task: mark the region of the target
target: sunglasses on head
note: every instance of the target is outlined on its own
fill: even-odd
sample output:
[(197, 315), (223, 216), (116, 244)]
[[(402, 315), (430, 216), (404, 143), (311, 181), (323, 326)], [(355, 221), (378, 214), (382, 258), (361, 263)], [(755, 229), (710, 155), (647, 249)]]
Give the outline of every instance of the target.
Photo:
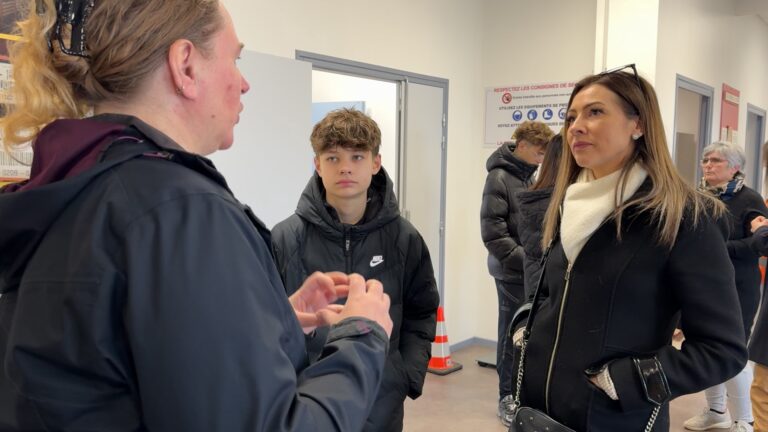
[[(636, 65), (633, 63), (631, 63), (604, 71), (596, 75), (601, 76), (617, 73), (621, 72), (627, 69), (631, 69), (634, 79), (644, 98), (646, 98), (645, 88), (643, 86), (637, 71)], [(619, 96), (630, 104), (634, 109), (636, 114), (639, 114), (639, 111), (635, 105), (628, 99), (624, 96), (619, 94)]]

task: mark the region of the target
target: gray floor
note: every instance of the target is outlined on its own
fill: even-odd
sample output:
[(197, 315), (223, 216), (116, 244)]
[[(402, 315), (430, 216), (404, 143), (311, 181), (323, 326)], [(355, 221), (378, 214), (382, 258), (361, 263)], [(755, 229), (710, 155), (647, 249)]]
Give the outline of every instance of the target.
[[(406, 399), (404, 432), (495, 432), (507, 432), (496, 416), (497, 391), (498, 385), (496, 370), (478, 366), (475, 359), (493, 353), (493, 349), (483, 346), (473, 346), (453, 353), (450, 358), (463, 364), (464, 369), (445, 376), (427, 374), (423, 396), (416, 400)], [(703, 393), (678, 398), (671, 403), (671, 432), (683, 432), (682, 422), (689, 417), (698, 414), (704, 405)]]

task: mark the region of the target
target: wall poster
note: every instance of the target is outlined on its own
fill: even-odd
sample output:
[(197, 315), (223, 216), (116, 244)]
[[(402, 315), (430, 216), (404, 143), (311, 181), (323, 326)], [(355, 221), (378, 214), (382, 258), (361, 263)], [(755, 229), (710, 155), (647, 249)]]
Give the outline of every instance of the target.
[(547, 83), (528, 84), (486, 88), (485, 133), (484, 146), (497, 146), (509, 140), (517, 127), (526, 120), (545, 122), (555, 133), (560, 131), (564, 124), (565, 114), (568, 100), (576, 82), (551, 82)]

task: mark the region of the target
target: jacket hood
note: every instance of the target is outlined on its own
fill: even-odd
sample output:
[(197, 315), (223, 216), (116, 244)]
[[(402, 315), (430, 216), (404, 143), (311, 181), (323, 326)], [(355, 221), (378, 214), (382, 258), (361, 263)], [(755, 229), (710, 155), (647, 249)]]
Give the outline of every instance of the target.
[(537, 166), (525, 162), (513, 155), (516, 145), (514, 142), (509, 144), (503, 144), (488, 157), (486, 164), (486, 168), (489, 172), (494, 169), (503, 169), (523, 181), (528, 181), (536, 170)]
[[(26, 182), (8, 185), (0, 190), (0, 251), (0, 294), (15, 290), (27, 263), (50, 226), (81, 191), (88, 186), (95, 177), (121, 161), (117, 160), (107, 163), (99, 163), (110, 144), (122, 137), (130, 137), (138, 141), (137, 132), (129, 129), (130, 125), (143, 132), (152, 128), (134, 117), (111, 115), (104, 115), (87, 119), (54, 121), (43, 129), (35, 141), (31, 178)], [(125, 154), (123, 160), (136, 156)]]
[[(351, 228), (352, 233), (363, 234), (373, 231), (399, 217), (399, 205), (394, 194), (393, 183), (383, 167), (374, 175), (368, 190), (368, 200), (365, 213), (361, 222)], [(328, 205), (325, 199), (325, 189), (319, 176), (316, 171), (310, 179), (301, 196), (297, 206), (296, 214), (310, 223), (317, 226), (322, 232), (331, 237), (343, 237), (345, 232), (345, 225), (339, 221), (334, 209)]]

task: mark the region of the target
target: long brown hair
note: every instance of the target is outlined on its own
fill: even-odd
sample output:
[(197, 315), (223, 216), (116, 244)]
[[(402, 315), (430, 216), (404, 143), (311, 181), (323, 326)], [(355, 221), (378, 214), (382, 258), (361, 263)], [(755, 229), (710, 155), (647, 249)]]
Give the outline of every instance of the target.
[[(650, 211), (657, 226), (657, 242), (670, 248), (674, 245), (683, 215), (690, 216), (689, 222), (695, 226), (703, 215), (709, 212), (716, 216), (721, 216), (725, 209), (719, 201), (694, 190), (679, 174), (672, 161), (669, 151), (655, 91), (645, 79), (635, 74), (619, 71), (588, 76), (577, 83), (570, 97), (567, 107), (569, 111), (575, 95), (590, 86), (600, 85), (616, 94), (624, 112), (629, 118), (638, 118), (643, 134), (635, 143), (633, 153), (621, 170), (616, 192), (616, 208), (612, 215), (617, 225), (617, 237), (621, 238), (621, 218), (625, 209), (635, 205), (642, 211)], [(560, 216), (560, 207), (568, 187), (575, 182), (582, 168), (577, 165), (569, 146), (564, 144), (555, 183), (555, 188), (544, 221), (542, 244), (546, 247), (556, 235)], [(636, 162), (647, 171), (652, 187), (648, 192), (621, 204), (620, 198), (626, 188), (627, 174)], [(562, 132), (567, 144), (570, 124), (567, 118)]]
[(6, 149), (34, 139), (43, 127), (57, 118), (77, 118), (85, 116), (95, 104), (100, 102), (129, 99), (151, 73), (160, 67), (167, 56), (170, 45), (178, 39), (188, 39), (204, 53), (209, 53), (211, 36), (223, 25), (218, 0), (97, 0), (84, 26), (85, 42), (90, 59), (64, 53), (58, 42), (54, 40), (49, 47), (49, 35), (57, 22), (57, 5), (61, 0), (29, 0), (26, 20), (18, 22), (19, 41), (10, 43), (10, 58), (14, 69), (13, 104), (8, 106), (9, 112), (0, 122)]
[(540, 190), (554, 187), (556, 179), (562, 151), (563, 143), (562, 135), (558, 133), (551, 138), (547, 145), (542, 164), (540, 165), (536, 182), (532, 185), (531, 190)]

